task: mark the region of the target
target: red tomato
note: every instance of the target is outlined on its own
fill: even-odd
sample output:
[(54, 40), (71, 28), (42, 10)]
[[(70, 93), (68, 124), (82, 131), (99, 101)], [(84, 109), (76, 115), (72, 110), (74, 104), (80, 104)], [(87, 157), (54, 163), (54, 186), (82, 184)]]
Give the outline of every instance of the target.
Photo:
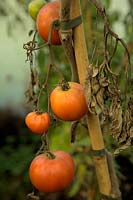
[(30, 112), (30, 114), (29, 112), (25, 118), (25, 122), (29, 129), (33, 132), (38, 134), (42, 134), (47, 131), (50, 125), (50, 118), (49, 114), (45, 112), (43, 113), (34, 112)]
[(42, 192), (57, 192), (63, 190), (69, 186), (72, 182), (74, 177), (75, 168), (73, 158), (67, 153), (63, 151), (55, 151), (54, 153), (53, 151), (54, 158), (49, 158), (48, 154), (46, 153), (41, 154), (35, 157), (31, 163), (29, 170), (29, 174), (31, 182), (35, 188)]
[[(50, 2), (44, 5), (40, 10), (37, 16), (36, 24), (38, 32), (42, 39), (44, 39), (47, 43), (48, 39), (51, 25), (53, 21), (59, 19), (59, 8), (60, 6), (58, 1), (53, 1), (55, 2)], [(61, 44), (58, 31), (54, 28), (52, 32), (51, 42), (53, 45), (57, 45)]]

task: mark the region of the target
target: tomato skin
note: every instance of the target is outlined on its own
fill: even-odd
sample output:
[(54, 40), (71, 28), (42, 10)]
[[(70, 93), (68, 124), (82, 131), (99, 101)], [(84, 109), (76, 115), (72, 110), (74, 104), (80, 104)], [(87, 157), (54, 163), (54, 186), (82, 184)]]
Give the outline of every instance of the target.
[(82, 85), (79, 84), (75, 82), (68, 82), (70, 87), (70, 89), (66, 90), (62, 90), (61, 86), (57, 86), (51, 93), (50, 98), (51, 108), (54, 114), (59, 118), (65, 121), (75, 121), (80, 119), (86, 114), (88, 109), (87, 106), (83, 89)]
[(63, 151), (56, 151), (52, 153), (56, 156), (55, 157), (54, 159), (49, 159), (46, 153), (41, 154), (35, 157), (31, 163), (29, 170), (29, 174), (31, 182), (35, 188), (42, 192), (47, 192), (45, 193), (52, 192), (57, 192), (63, 190), (69, 186), (72, 182), (74, 177), (75, 169), (73, 158), (67, 153)]
[[(38, 32), (42, 39), (44, 39), (47, 43), (49, 35), (50, 27), (53, 21), (59, 19), (59, 11), (60, 5), (58, 1), (53, 1), (55, 2), (50, 2), (43, 6), (40, 10), (37, 16), (36, 23), (36, 25)], [(59, 35), (58, 31), (54, 28), (52, 32), (51, 41), (52, 44), (55, 45), (59, 45), (61, 44)]]
[(25, 118), (25, 122), (28, 128), (33, 132), (38, 134), (42, 134), (47, 131), (50, 125), (50, 117), (48, 113), (47, 112), (41, 113), (33, 112), (31, 112), (27, 114)]

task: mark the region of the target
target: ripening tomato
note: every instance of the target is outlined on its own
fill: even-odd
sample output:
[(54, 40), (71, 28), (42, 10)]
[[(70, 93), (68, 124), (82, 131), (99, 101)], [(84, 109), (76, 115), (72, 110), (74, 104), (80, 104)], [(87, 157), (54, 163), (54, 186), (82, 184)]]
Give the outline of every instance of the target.
[(29, 129), (33, 132), (38, 134), (42, 134), (47, 131), (50, 125), (50, 117), (48, 113), (47, 112), (41, 113), (35, 112), (31, 112), (27, 114), (25, 118), (25, 122)]
[[(74, 161), (70, 154), (67, 153), (63, 151), (56, 151), (52, 153), (52, 158), (50, 154), (48, 153), (44, 153), (39, 155), (35, 157), (31, 163), (29, 170), (29, 174), (31, 182), (35, 188), (42, 192), (57, 192), (63, 190), (69, 186), (72, 182), (74, 177), (75, 168), (74, 163)], [(54, 154), (54, 158), (53, 156)]]
[(57, 86), (51, 93), (50, 96), (50, 100), (51, 108), (54, 114), (59, 118), (66, 121), (74, 121), (78, 120), (84, 116), (87, 112), (88, 109), (87, 106), (83, 89), (82, 85), (78, 83), (74, 82), (68, 82), (70, 88), (66, 90), (63, 90), (61, 86)]
[(30, 1), (30, 3), (28, 5), (28, 11), (29, 15), (33, 18), (32, 19), (36, 20), (37, 15), (42, 6), (46, 3), (44, 0), (34, 0)]
[[(53, 21), (59, 19), (59, 9), (60, 5), (58, 1), (53, 1), (55, 2), (50, 2), (44, 5), (40, 10), (37, 16), (36, 23), (37, 28), (38, 32), (42, 39), (44, 39), (47, 43), (49, 35), (50, 31), (50, 28)], [(61, 44), (58, 31), (54, 28), (52, 32), (51, 39), (51, 44), (56, 45), (57, 45)]]

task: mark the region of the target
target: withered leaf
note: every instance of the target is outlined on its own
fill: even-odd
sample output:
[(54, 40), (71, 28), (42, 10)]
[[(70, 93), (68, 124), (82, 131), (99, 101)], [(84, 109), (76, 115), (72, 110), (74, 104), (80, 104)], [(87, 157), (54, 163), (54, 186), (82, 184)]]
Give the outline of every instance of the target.
[(106, 115), (107, 114), (107, 110), (105, 106), (104, 100), (104, 96), (105, 88), (101, 88), (97, 93), (96, 95), (96, 99), (97, 103), (100, 107), (104, 115), (105, 114)]
[(131, 143), (131, 138), (129, 138), (126, 142), (126, 143), (122, 145), (114, 151), (114, 155), (116, 156), (120, 154), (121, 152), (130, 147)]
[(86, 88), (85, 88), (87, 99), (89, 111), (94, 114), (98, 113), (97, 112), (97, 107), (99, 107), (101, 111), (100, 114), (100, 122), (103, 130), (105, 130), (109, 129), (108, 132), (113, 136), (120, 146), (115, 152), (117, 154), (131, 145), (133, 136), (133, 126), (132, 128), (133, 120), (133, 94), (132, 97), (131, 97), (126, 110), (124, 113), (122, 107), (123, 105), (121, 101), (121, 91), (119, 87), (118, 76), (117, 74), (113, 73), (112, 72), (110, 68), (103, 62), (99, 67), (95, 66), (93, 66), (93, 74), (92, 71), (92, 64), (91, 67), (91, 71), (89, 67), (88, 69), (89, 75), (86, 79)]
[(132, 144), (133, 136), (133, 96), (132, 94), (128, 104), (125, 114), (123, 118), (123, 125), (121, 133), (119, 139), (118, 143), (122, 145), (117, 149), (115, 150), (114, 154), (117, 155), (122, 151), (126, 149)]
[(92, 96), (91, 102), (90, 105), (89, 110), (92, 114), (96, 114), (96, 106), (97, 104), (95, 96)]
[(92, 67), (90, 64), (87, 68), (85, 81), (84, 82), (84, 91), (86, 95), (86, 101), (89, 109), (90, 106), (91, 98), (91, 93), (92, 91), (91, 86), (92, 72)]
[(99, 72), (99, 71), (98, 67), (94, 68), (93, 67), (93, 72), (92, 76), (93, 78), (97, 76)]
[(110, 125), (111, 134), (118, 142), (118, 139), (121, 133), (122, 127), (122, 108), (121, 103), (119, 99), (116, 98), (118, 97), (114, 97), (112, 100), (109, 111)]

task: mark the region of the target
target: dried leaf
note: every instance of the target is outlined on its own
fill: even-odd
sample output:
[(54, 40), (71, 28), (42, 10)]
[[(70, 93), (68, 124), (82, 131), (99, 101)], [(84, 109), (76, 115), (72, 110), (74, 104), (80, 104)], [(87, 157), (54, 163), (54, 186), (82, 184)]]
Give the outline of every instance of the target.
[(91, 85), (92, 71), (92, 67), (90, 64), (87, 69), (85, 82), (84, 83), (84, 89), (86, 96), (86, 101), (89, 109), (90, 106), (91, 98), (91, 91), (92, 93)]
[(104, 96), (105, 88), (101, 88), (97, 93), (96, 95), (96, 99), (97, 103), (100, 107), (104, 115), (107, 115), (107, 110), (105, 106), (104, 100)]
[(94, 114), (96, 114), (96, 106), (97, 104), (95, 96), (92, 96), (91, 105), (90, 103), (89, 111)]
[(112, 100), (109, 111), (110, 125), (111, 134), (118, 142), (118, 139), (121, 133), (122, 127), (122, 109), (120, 100), (116, 97), (115, 96)]
[(133, 127), (131, 127), (129, 131), (129, 136), (132, 140), (133, 138)]
[(131, 139), (129, 138), (124, 145), (121, 146), (114, 151), (114, 155), (116, 156), (120, 154), (121, 152), (130, 147), (131, 143)]
[(93, 72), (92, 77), (93, 78), (97, 76), (99, 72), (99, 70), (96, 66), (96, 68), (93, 68)]
[(128, 106), (125, 113), (123, 113), (122, 107), (121, 96), (121, 92), (119, 88), (118, 78), (117, 74), (113, 73), (107, 64), (103, 62), (99, 67), (95, 66), (93, 68), (93, 74), (92, 71), (92, 65), (88, 67), (88, 75), (86, 79), (85, 85), (85, 89), (87, 96), (87, 98), (88, 108), (91, 113), (96, 114), (97, 106), (101, 109), (100, 118), (101, 125), (103, 130), (107, 130), (106, 127), (109, 128), (109, 133), (115, 138), (119, 145), (121, 145), (116, 151), (116, 153), (120, 152), (126, 148), (128, 148), (131, 144), (133, 136), (133, 126), (132, 128), (133, 120), (133, 94), (129, 101)]
[(121, 144), (121, 146), (117, 149), (115, 150), (114, 155), (117, 155), (122, 151), (126, 149), (132, 144), (133, 136), (133, 95), (132, 95), (129, 101), (128, 106), (126, 110), (125, 116), (123, 120), (123, 126), (120, 137), (119, 138), (119, 144)]
[(99, 90), (100, 88), (100, 86), (97, 78), (93, 78), (91, 84), (92, 88), (92, 92), (94, 96)]
[(27, 196), (27, 200), (40, 200), (39, 196), (34, 195), (33, 191), (32, 193), (28, 194)]
[(99, 79), (99, 83), (101, 87), (107, 87), (109, 84), (109, 79), (108, 81), (107, 77), (102, 77), (104, 78)]

